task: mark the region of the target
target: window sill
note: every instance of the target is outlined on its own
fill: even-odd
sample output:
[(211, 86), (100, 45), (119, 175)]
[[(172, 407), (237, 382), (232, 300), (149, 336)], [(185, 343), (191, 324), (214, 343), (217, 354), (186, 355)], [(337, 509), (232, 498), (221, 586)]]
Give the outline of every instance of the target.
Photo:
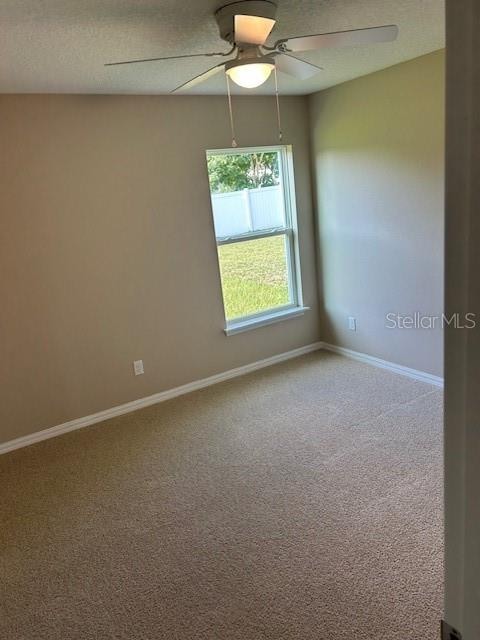
[(246, 319), (236, 322), (229, 323), (224, 331), (227, 336), (235, 335), (235, 334), (258, 328), (292, 318), (302, 316), (305, 312), (309, 310), (309, 307), (300, 306), (302, 307), (295, 307), (274, 312), (250, 319)]

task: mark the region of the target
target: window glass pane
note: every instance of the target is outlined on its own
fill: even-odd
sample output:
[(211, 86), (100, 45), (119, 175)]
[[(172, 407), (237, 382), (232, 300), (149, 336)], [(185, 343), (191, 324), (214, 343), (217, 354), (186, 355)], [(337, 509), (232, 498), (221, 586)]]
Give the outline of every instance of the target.
[(226, 316), (228, 321), (240, 317), (262, 312), (291, 303), (288, 282), (287, 251), (287, 237), (282, 235), (221, 245), (218, 248), (219, 259)]
[(212, 155), (208, 155), (208, 166), (215, 231), (217, 238), (222, 238), (275, 228), (284, 228), (286, 223), (284, 197), (281, 181), (281, 166), (279, 151), (260, 152)]
[(228, 325), (237, 325), (239, 320), (265, 315), (283, 308), (301, 304), (301, 293), (297, 286), (298, 257), (295, 243), (296, 222), (293, 184), (290, 180), (292, 165), (292, 154), (288, 147), (266, 147), (231, 151), (207, 151), (207, 157), (213, 214), (222, 284), (225, 313)]

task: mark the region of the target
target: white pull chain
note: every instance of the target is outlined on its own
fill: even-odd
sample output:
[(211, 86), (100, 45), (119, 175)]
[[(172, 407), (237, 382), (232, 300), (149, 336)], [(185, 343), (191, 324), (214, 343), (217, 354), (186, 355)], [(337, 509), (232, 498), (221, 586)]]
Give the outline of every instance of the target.
[(282, 142), (283, 138), (283, 134), (282, 130), (281, 119), (279, 99), (278, 85), (277, 72), (276, 66), (274, 66), (275, 93), (276, 99), (277, 115), (278, 127), (279, 137), (279, 141)]
[(233, 113), (230, 86), (229, 78), (228, 74), (225, 74), (227, 86), (227, 91), (229, 110), (230, 124), (231, 128), (232, 142), (232, 147), (235, 148), (238, 146), (237, 144), (234, 125)]

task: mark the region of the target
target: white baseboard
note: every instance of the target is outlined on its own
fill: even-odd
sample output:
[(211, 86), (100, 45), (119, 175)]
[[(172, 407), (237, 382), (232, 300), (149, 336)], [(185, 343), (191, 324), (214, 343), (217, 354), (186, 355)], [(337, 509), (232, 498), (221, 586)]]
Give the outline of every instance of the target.
[(143, 398), (126, 403), (88, 416), (69, 421), (59, 425), (49, 428), (0, 444), (0, 455), (45, 440), (125, 414), (219, 383), (311, 352), (321, 349), (324, 343), (317, 342), (280, 354), (242, 366), (202, 379)]
[(0, 455), (76, 430), (174, 398), (269, 366), (315, 351), (323, 349), (399, 374), (443, 388), (443, 379), (439, 377), (345, 348), (321, 342), (317, 342), (305, 346), (233, 369), (143, 398), (136, 400), (46, 429), (0, 444)]
[(321, 348), (338, 354), (368, 364), (420, 381), (428, 383), (438, 387), (443, 387), (445, 381), (441, 377), (387, 361), (383, 360), (379, 358), (327, 343), (323, 343)]

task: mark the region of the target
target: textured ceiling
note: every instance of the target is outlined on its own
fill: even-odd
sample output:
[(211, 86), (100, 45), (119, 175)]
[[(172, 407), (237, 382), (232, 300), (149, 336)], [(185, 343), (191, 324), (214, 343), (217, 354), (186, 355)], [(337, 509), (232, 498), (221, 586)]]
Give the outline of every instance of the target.
[[(228, 45), (219, 38), (213, 12), (223, 2), (216, 0), (0, 0), (0, 93), (30, 92), (41, 93), (131, 93), (154, 94), (168, 93), (176, 86), (212, 66), (217, 59), (201, 59), (147, 63), (140, 65), (104, 67), (105, 62), (127, 59), (226, 50)], [(345, 49), (325, 50), (298, 56), (324, 67), (324, 71), (309, 80), (300, 81), (279, 73), (280, 92), (286, 94), (307, 94), (444, 47), (444, 0), (278, 0), (277, 25), (272, 36), (273, 41), (283, 37), (396, 23), (401, 32), (396, 42)], [(226, 92), (223, 74), (191, 90), (193, 94), (217, 94)], [(254, 93), (271, 93), (273, 81), (269, 82)]]

